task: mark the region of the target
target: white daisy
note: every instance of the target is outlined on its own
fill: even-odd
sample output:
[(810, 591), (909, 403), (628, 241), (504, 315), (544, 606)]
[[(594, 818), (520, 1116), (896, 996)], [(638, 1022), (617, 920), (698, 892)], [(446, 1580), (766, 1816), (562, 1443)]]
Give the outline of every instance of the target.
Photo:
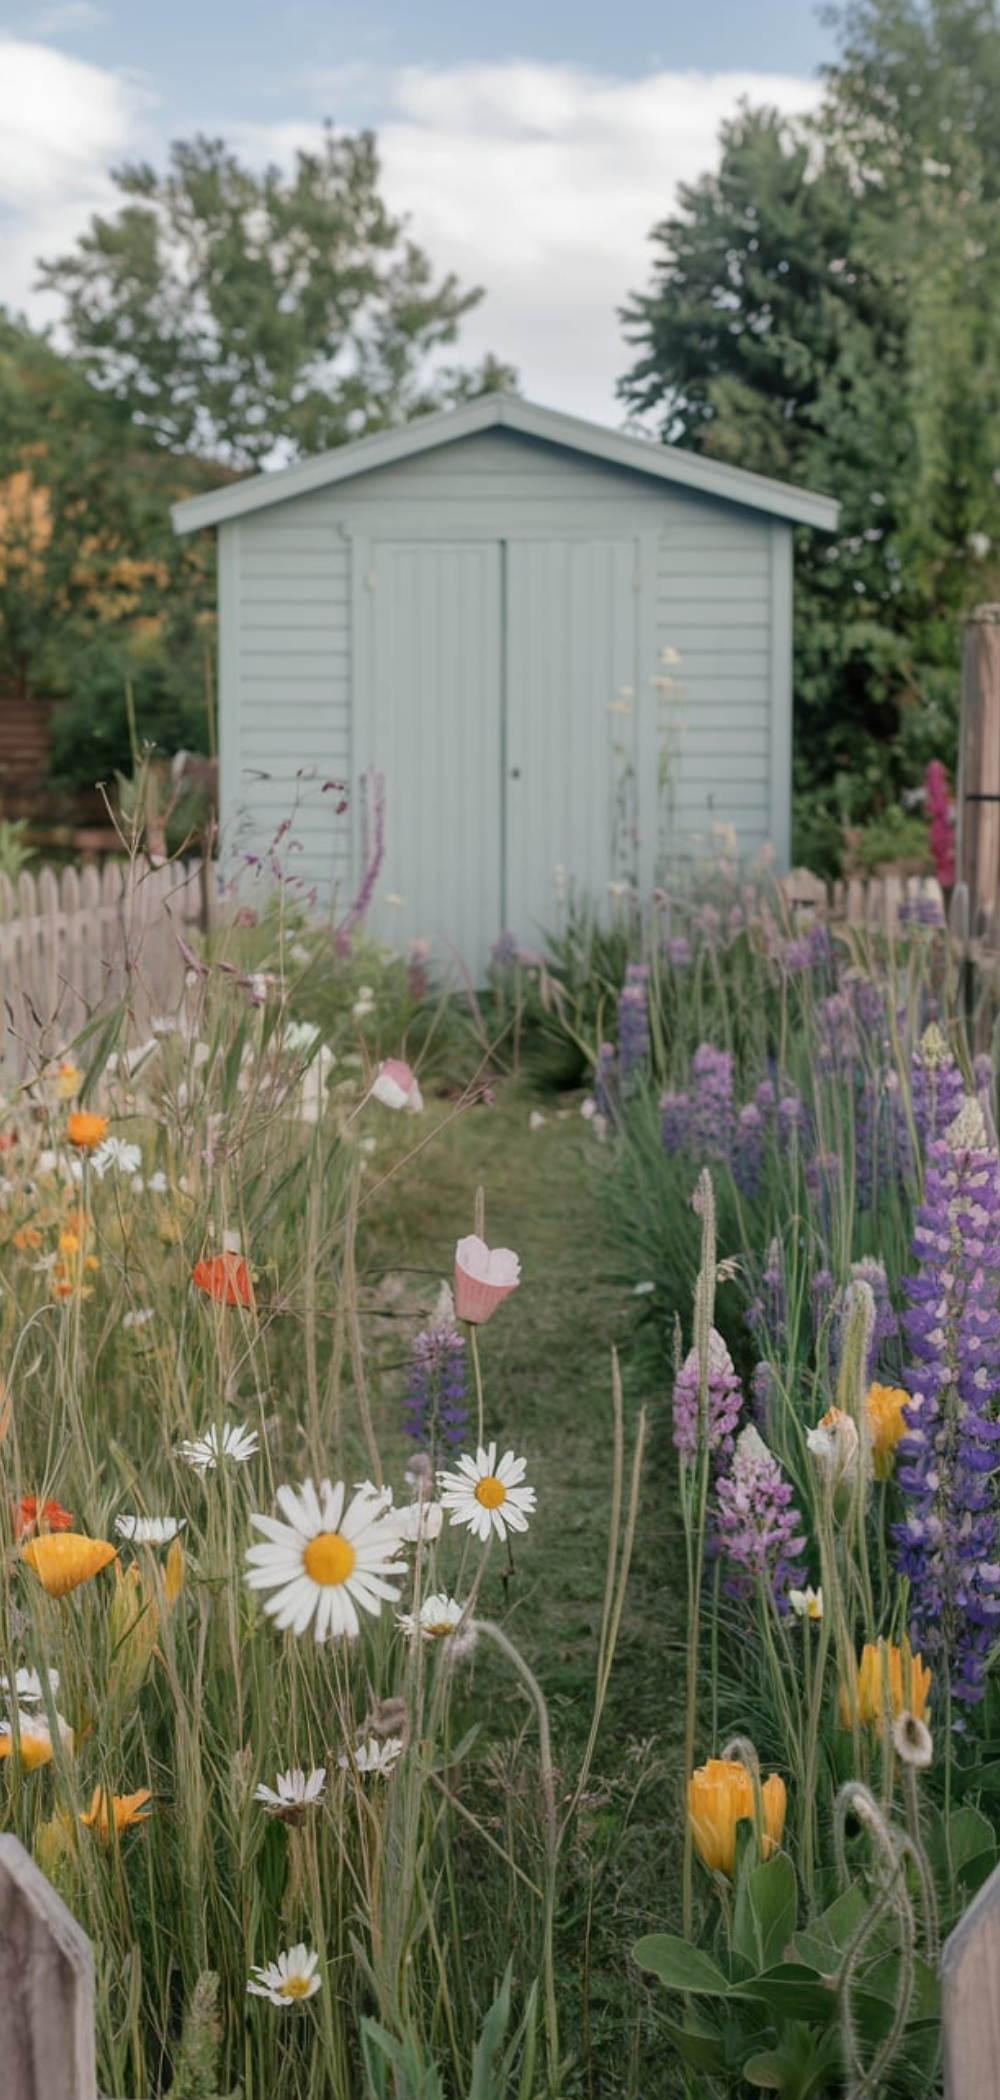
[(138, 1330), (150, 1322), (154, 1317), (154, 1311), (152, 1307), (132, 1308), (123, 1315), (121, 1324), (124, 1330)]
[[(16, 1735), (20, 1758), (26, 1770), (31, 1770), (51, 1761), (53, 1756), (53, 1739), (48, 1720), (36, 1712), (28, 1712), (18, 1709)], [(4, 1718), (0, 1723), (0, 1758), (7, 1758), (15, 1747), (15, 1731), (11, 1718)], [(57, 1732), (64, 1748), (72, 1755), (74, 1747), (74, 1734), (62, 1715), (56, 1713)]]
[(250, 1429), (245, 1425), (224, 1424), (221, 1434), (213, 1424), (201, 1438), (185, 1441), (177, 1448), (178, 1454), (190, 1465), (203, 1472), (214, 1470), (222, 1460), (230, 1459), (235, 1463), (244, 1463), (257, 1453), (259, 1442), (258, 1432)]
[(110, 1136), (105, 1138), (93, 1152), (91, 1162), (92, 1170), (101, 1178), (111, 1170), (124, 1174), (137, 1174), (142, 1167), (142, 1152), (139, 1146), (116, 1136)]
[(326, 1768), (313, 1768), (308, 1777), (301, 1768), (294, 1768), (277, 1775), (276, 1791), (263, 1784), (258, 1785), (253, 1796), (269, 1813), (288, 1821), (298, 1821), (302, 1819), (307, 1808), (318, 1803), (322, 1797), (326, 1778)]
[(421, 1604), (419, 1615), (399, 1614), (396, 1621), (408, 1639), (412, 1639), (418, 1630), (424, 1640), (429, 1642), (450, 1637), (462, 1620), (464, 1607), (451, 1597), (442, 1593), (429, 1595)]
[(395, 1511), (395, 1520), (399, 1536), (405, 1544), (427, 1543), (436, 1540), (440, 1535), (443, 1523), (443, 1509), (439, 1501), (416, 1501)]
[(310, 1479), (299, 1490), (285, 1485), (277, 1489), (277, 1501), (288, 1522), (253, 1513), (250, 1522), (267, 1540), (248, 1549), (248, 1587), (275, 1592), (265, 1600), (264, 1609), (279, 1625), (301, 1635), (315, 1618), (316, 1641), (338, 1636), (356, 1637), (359, 1631), (358, 1608), (377, 1616), (384, 1598), (396, 1604), (399, 1593), (385, 1577), (401, 1580), (403, 1571), (393, 1564), (400, 1542), (389, 1491), (379, 1491), (366, 1484), (359, 1488), (345, 1510), (345, 1484), (322, 1481), (318, 1491)]
[(391, 1772), (403, 1751), (404, 1743), (401, 1737), (391, 1736), (382, 1741), (371, 1735), (367, 1741), (357, 1744), (350, 1753), (341, 1753), (338, 1759), (338, 1766), (345, 1770), (353, 1769), (364, 1775), (386, 1775)]
[(495, 1442), (488, 1449), (478, 1448), (475, 1458), (465, 1455), (459, 1458), (457, 1472), (441, 1472), (438, 1476), (442, 1506), (450, 1512), (452, 1526), (464, 1524), (485, 1544), (493, 1531), (502, 1540), (510, 1530), (525, 1531), (536, 1501), (534, 1488), (522, 1484), (527, 1462), (508, 1450), (497, 1464)]
[(319, 1956), (315, 1950), (308, 1950), (303, 1942), (279, 1954), (276, 1962), (253, 1967), (247, 1985), (248, 1994), (261, 1996), (273, 2004), (282, 2007), (310, 1998), (320, 1989), (322, 1980), (318, 1973)]
[(171, 1516), (143, 1517), (129, 1513), (121, 1513), (115, 1520), (115, 1531), (124, 1539), (136, 1544), (163, 1545), (174, 1539), (187, 1523), (185, 1517), (179, 1520)]

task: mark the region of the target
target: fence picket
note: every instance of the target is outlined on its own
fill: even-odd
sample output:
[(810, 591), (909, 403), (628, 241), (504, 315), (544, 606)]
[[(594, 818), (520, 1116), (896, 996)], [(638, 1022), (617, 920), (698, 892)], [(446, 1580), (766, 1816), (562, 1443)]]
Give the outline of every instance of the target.
[(200, 868), (169, 865), (157, 869), (109, 864), (101, 872), (95, 866), (65, 870), (60, 880), (51, 869), (21, 873), (16, 886), (0, 874), (0, 1062), (19, 1079), (62, 1052), (89, 1017), (109, 1011), (127, 994), (136, 1029), (146, 1035), (154, 1014), (176, 1015), (183, 1000), (184, 969), (175, 934), (199, 920), (202, 904)]

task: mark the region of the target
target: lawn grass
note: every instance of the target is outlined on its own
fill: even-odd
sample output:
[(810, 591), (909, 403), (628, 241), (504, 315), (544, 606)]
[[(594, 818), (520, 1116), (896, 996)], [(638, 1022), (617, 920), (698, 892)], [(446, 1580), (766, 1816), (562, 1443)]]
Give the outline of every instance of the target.
[[(649, 1327), (608, 1225), (596, 1142), (579, 1115), (579, 1097), (542, 1096), (520, 1081), (499, 1084), (493, 1100), (454, 1112), (449, 1103), (430, 1103), (420, 1140), (433, 1133), (381, 1189), (373, 1175), (364, 1207), (358, 1265), (369, 1286), (371, 1353), (378, 1367), (378, 1436), (388, 1450), (397, 1434), (410, 1307), (432, 1305), (440, 1279), (451, 1276), (455, 1238), (473, 1229), (476, 1188), (484, 1188), (486, 1241), (515, 1247), (522, 1264), (522, 1285), (479, 1336), (487, 1435), (525, 1455), (539, 1505), (529, 1533), (515, 1545), (516, 1575), (505, 1584), (496, 1555), (480, 1598), (479, 1611), (502, 1620), (542, 1683), (550, 1709), (555, 1760), (568, 1793), (574, 1782), (590, 1724), (607, 1550), (612, 1451), (611, 1350), (619, 1351), (629, 1464), (640, 1408), (647, 1409), (648, 1431), (634, 1556), (620, 1640), (592, 1774), (577, 1820), (562, 1894), (561, 1953), (567, 2043), (577, 2060), (576, 2089), (608, 2096), (669, 2089), (654, 2005), (627, 1954), (638, 1932), (677, 1923), (685, 1590), (666, 1408), (669, 1350), (651, 1347)], [(495, 1683), (490, 1673), (491, 1696), (527, 1704), (509, 1679)], [(530, 1128), (532, 1110), (545, 1116), (543, 1127)]]

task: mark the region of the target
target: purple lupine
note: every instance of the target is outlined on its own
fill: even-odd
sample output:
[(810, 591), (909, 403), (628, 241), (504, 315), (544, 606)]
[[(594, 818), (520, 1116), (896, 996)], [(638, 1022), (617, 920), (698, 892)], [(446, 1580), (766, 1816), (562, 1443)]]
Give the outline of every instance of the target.
[(965, 1096), (965, 1086), (960, 1068), (940, 1027), (932, 1022), (924, 1031), (911, 1059), (910, 1082), (913, 1118), (921, 1151), (926, 1154), (929, 1144), (942, 1136), (959, 1112)]
[(728, 916), (727, 927), (730, 939), (735, 939), (745, 928), (745, 915), (742, 907), (738, 904), (734, 904), (731, 908)]
[(828, 928), (822, 920), (815, 920), (809, 929), (807, 937), (809, 949), (811, 966), (818, 970), (829, 970), (833, 968), (835, 958), (833, 946)]
[(441, 1446), (458, 1446), (464, 1443), (468, 1421), (465, 1338), (458, 1332), (452, 1294), (448, 1285), (443, 1285), (434, 1311), (425, 1329), (415, 1336), (404, 1399), (404, 1429), (434, 1461)]
[(788, 1612), (788, 1589), (803, 1586), (805, 1574), (803, 1557), (806, 1545), (801, 1516), (794, 1502), (794, 1489), (755, 1427), (747, 1426), (737, 1437), (731, 1469), (717, 1480), (714, 1536), (733, 1565), (768, 1584), (779, 1612)]
[(877, 1257), (867, 1256), (851, 1264), (850, 1275), (852, 1283), (864, 1283), (871, 1289), (874, 1305), (874, 1318), (871, 1334), (867, 1372), (870, 1381), (874, 1376), (879, 1355), (885, 1345), (898, 1343), (900, 1328), (899, 1319), (890, 1300), (888, 1278), (884, 1264)]
[(687, 1143), (690, 1133), (692, 1109), (689, 1095), (683, 1092), (669, 1091), (661, 1096), (659, 1104), (661, 1123), (661, 1139), (665, 1152), (671, 1154), (683, 1148)]
[(681, 968), (690, 964), (692, 956), (691, 946), (687, 936), (679, 935), (670, 938), (667, 943), (667, 953), (670, 964), (676, 968)]
[(755, 1366), (751, 1375), (750, 1392), (750, 1408), (756, 1426), (762, 1431), (768, 1426), (771, 1404), (775, 1388), (775, 1379), (773, 1367), (767, 1360), (760, 1360)]
[[(835, 1300), (835, 1282), (833, 1274), (828, 1268), (822, 1267), (815, 1272), (810, 1282), (810, 1289), (814, 1330), (817, 1336), (833, 1311)], [(831, 1342), (836, 1328), (831, 1326)]]
[(907, 1504), (904, 1520), (893, 1527), (900, 1571), (909, 1579), (910, 1639), (929, 1662), (936, 1659), (950, 1680), (952, 1699), (969, 1705), (983, 1698), (986, 1663), (1000, 1624), (1000, 1516), (993, 1478), (998, 1463), (1000, 1374), (1000, 1165), (977, 1102), (970, 1097), (943, 1137), (933, 1140), (927, 1156), (924, 1199), (918, 1211), (913, 1243), (919, 1272), (905, 1281), (910, 1304), (902, 1323), (917, 1360), (906, 1381), (912, 1396), (905, 1410), (906, 1430), (897, 1447), (896, 1480)]
[(843, 974), (842, 987), (849, 995), (864, 1037), (869, 1040), (885, 1036), (886, 1018), (884, 995), (882, 990), (867, 973), (859, 969), (850, 969)]
[(615, 1047), (606, 1041), (599, 1046), (595, 1065), (592, 1092), (596, 1113), (606, 1119), (612, 1119), (617, 1105), (617, 1060)]
[(829, 1072), (849, 1072), (855, 1066), (860, 1049), (856, 1013), (851, 1000), (839, 991), (820, 1001), (817, 1010), (820, 1033), (819, 1065), (821, 1070)]
[(624, 1086), (648, 1067), (651, 1049), (648, 996), (649, 970), (648, 965), (629, 963), (626, 967), (625, 981), (618, 999), (619, 1058), (621, 1079)]
[[(716, 1330), (712, 1329), (709, 1336), (707, 1374), (706, 1430), (708, 1451), (727, 1465), (731, 1457), (733, 1432), (743, 1407), (743, 1392), (726, 1343)], [(700, 1373), (698, 1350), (692, 1348), (678, 1372), (673, 1393), (673, 1443), (685, 1458), (693, 1462), (698, 1450)]]
[(785, 946), (783, 959), (785, 970), (791, 975), (810, 969), (812, 960), (808, 939), (803, 936), (797, 936), (788, 940)]
[(795, 1134), (801, 1136), (805, 1129), (806, 1115), (805, 1106), (799, 1094), (793, 1091), (781, 1097), (777, 1104), (777, 1117), (779, 1136), (784, 1145), (789, 1144)]
[(767, 1130), (765, 1120), (755, 1101), (744, 1106), (738, 1114), (732, 1161), (733, 1177), (742, 1195), (751, 1200), (759, 1194), (763, 1176)]
[(491, 960), (496, 966), (504, 968), (511, 967), (518, 960), (519, 948), (517, 937), (511, 929), (504, 927), (491, 945), (490, 956)]
[(733, 1088), (734, 1060), (730, 1053), (703, 1042), (694, 1053), (691, 1070), (692, 1114), (691, 1141), (699, 1164), (710, 1158), (728, 1159), (731, 1153), (734, 1127)]
[(761, 1330), (775, 1342), (784, 1334), (787, 1321), (787, 1299), (781, 1243), (776, 1235), (771, 1241), (765, 1263), (760, 1276), (760, 1289), (745, 1316), (747, 1324), (754, 1332)]

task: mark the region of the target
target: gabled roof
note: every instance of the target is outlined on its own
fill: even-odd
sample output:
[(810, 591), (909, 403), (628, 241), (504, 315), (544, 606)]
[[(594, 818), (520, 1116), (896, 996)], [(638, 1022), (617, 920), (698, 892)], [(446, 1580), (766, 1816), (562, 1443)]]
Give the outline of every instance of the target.
[(261, 473), (229, 487), (178, 503), (171, 512), (175, 532), (183, 533), (228, 522), (270, 506), (418, 456), (434, 448), (499, 427), (650, 477), (784, 519), (833, 531), (837, 525), (840, 504), (829, 497), (729, 466), (695, 453), (615, 431), (505, 394), (489, 394), (457, 407), (358, 440), (286, 468)]

